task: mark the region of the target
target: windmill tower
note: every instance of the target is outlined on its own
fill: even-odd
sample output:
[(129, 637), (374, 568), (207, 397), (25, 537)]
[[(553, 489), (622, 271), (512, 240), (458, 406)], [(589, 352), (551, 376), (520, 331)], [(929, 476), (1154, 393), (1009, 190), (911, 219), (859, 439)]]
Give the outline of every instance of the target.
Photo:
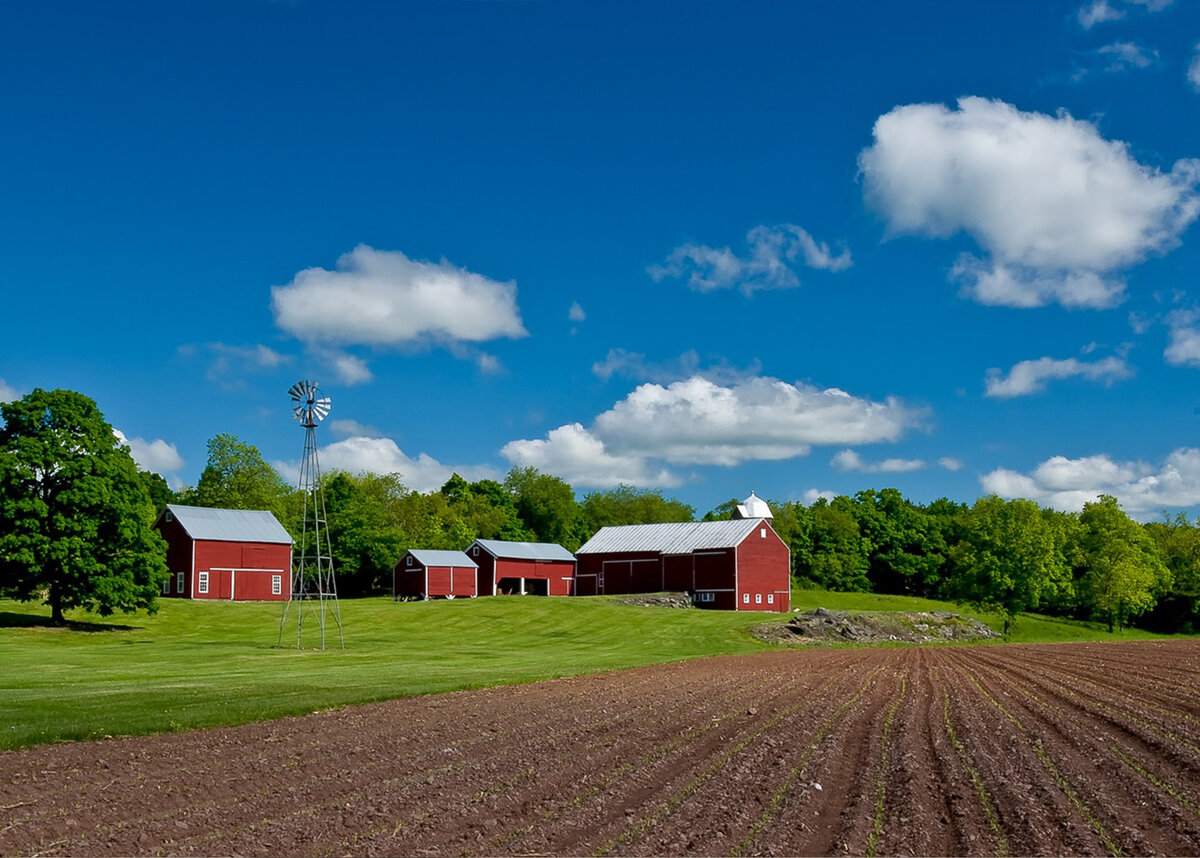
[(300, 539), (293, 560), (291, 600), (285, 602), (280, 624), (279, 645), (283, 644), (289, 613), (295, 612), (296, 647), (305, 647), (306, 628), (310, 641), (309, 646), (317, 647), (316, 639), (319, 634), (319, 648), (325, 650), (327, 617), (336, 624), (339, 644), (345, 648), (332, 561), (332, 550), (327, 526), (316, 438), (316, 427), (329, 413), (332, 401), (327, 397), (317, 398), (317, 383), (309, 381), (299, 381), (288, 392), (294, 404), (293, 416), (305, 430), (305, 440), (298, 487), (303, 494), (304, 507)]

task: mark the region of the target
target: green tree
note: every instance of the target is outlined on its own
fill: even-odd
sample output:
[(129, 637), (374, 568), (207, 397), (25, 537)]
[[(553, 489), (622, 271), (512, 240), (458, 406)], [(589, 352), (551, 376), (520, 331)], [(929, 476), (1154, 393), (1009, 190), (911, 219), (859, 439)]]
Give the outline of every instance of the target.
[(340, 593), (350, 596), (386, 591), (390, 586), (392, 569), (405, 548), (405, 535), (400, 524), (402, 503), (407, 491), (401, 483), (398, 474), (381, 475), (364, 473), (356, 476), (339, 471), (324, 476), (322, 486), (334, 565)]
[(294, 492), (273, 467), (265, 461), (257, 447), (242, 441), (232, 434), (218, 434), (207, 442), (208, 459), (197, 486), (180, 501), (204, 507), (246, 510), (268, 510), (275, 514), (283, 525), (293, 530), (299, 513), (291, 497)]
[(886, 488), (880, 491), (866, 490), (855, 495), (853, 509), (859, 528), (869, 547), (869, 563), (868, 576), (875, 592), (921, 596), (936, 596), (940, 589), (946, 550), (941, 531), (924, 509), (904, 499), (897, 489)]
[(871, 583), (867, 574), (869, 566), (869, 544), (862, 534), (854, 513), (854, 502), (846, 496), (839, 496), (830, 501), (820, 497), (810, 508), (811, 523), (809, 532), (811, 543), (808, 553), (808, 567), (805, 571), (806, 576), (822, 588), (837, 591), (870, 591)]
[(572, 552), (582, 544), (582, 523), (578, 504), (571, 486), (560, 478), (539, 472), (535, 467), (514, 467), (505, 478), (504, 487), (513, 495), (515, 508), (526, 526), (540, 541), (558, 543)]
[(517, 512), (512, 494), (495, 480), (485, 479), (469, 483), (456, 473), (439, 490), (449, 503), (452, 510), (471, 534), (471, 541), (477, 538), (517, 541), (533, 541), (536, 537), (526, 526)]
[(614, 489), (587, 493), (579, 507), (583, 523), (584, 537), (588, 538), (604, 526), (693, 521), (695, 516), (694, 508), (677, 500), (665, 498), (661, 491), (637, 489), (628, 485), (621, 485)]
[(1085, 504), (1079, 518), (1079, 558), (1082, 565), (1080, 584), (1083, 603), (1094, 618), (1106, 622), (1110, 631), (1152, 607), (1158, 595), (1168, 589), (1171, 583), (1170, 572), (1163, 563), (1155, 542), (1145, 530), (1122, 511), (1114, 497), (1103, 495), (1096, 501)]
[(1173, 518), (1165, 516), (1163, 521), (1145, 525), (1147, 532), (1155, 542), (1163, 559), (1171, 574), (1172, 583), (1168, 592), (1160, 596), (1153, 610), (1142, 619), (1141, 623), (1158, 631), (1194, 633), (1200, 629), (1200, 529), (1189, 522), (1186, 513), (1180, 512)]
[(1007, 621), (1019, 613), (1037, 608), (1047, 599), (1063, 592), (1071, 586), (1071, 569), (1064, 554), (1064, 546), (1052, 522), (1034, 502), (1022, 499), (1005, 500), (993, 495), (978, 500), (968, 514), (964, 538), (950, 549), (953, 569), (950, 590), (955, 597), (1003, 613)]
[(0, 432), (0, 591), (25, 602), (40, 598), (50, 606), (54, 623), (64, 623), (64, 610), (81, 607), (110, 616), (114, 611), (156, 610), (156, 595), (167, 576), (165, 544), (152, 527), (156, 512), (127, 447), (120, 444), (93, 400), (74, 391), (37, 389), (22, 399), (0, 404), (4, 424)]
[(165, 480), (160, 474), (148, 471), (139, 470), (139, 477), (155, 509), (160, 510), (174, 500), (174, 494)]

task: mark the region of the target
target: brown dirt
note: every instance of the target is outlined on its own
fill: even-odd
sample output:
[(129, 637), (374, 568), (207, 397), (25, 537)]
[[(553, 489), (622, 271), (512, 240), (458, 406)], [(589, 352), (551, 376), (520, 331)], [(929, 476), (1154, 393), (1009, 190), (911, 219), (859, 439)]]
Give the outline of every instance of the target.
[(1200, 845), (1200, 641), (1103, 644), (794, 651), (709, 659), (528, 685), (410, 699), (239, 727), (163, 736), (58, 745), (0, 754), (0, 855), (392, 855), (792, 855), (1196, 855)]

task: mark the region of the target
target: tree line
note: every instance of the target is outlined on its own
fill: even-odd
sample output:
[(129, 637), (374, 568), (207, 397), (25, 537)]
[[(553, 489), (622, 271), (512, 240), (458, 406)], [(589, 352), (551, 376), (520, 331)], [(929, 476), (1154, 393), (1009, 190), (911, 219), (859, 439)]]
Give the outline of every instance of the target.
[[(805, 503), (771, 501), (775, 529), (791, 549), (792, 577), (798, 586), (928, 597), (964, 602), (1014, 615), (1027, 611), (1101, 621), (1113, 628), (1132, 623), (1163, 632), (1200, 632), (1200, 527), (1182, 514), (1143, 524), (1129, 518), (1112, 497), (1101, 497), (1076, 514), (1043, 508), (1031, 501), (987, 496), (969, 505), (942, 498), (926, 505), (910, 501), (893, 487)], [(251, 445), (228, 433), (210, 439), (206, 464), (196, 485), (172, 491), (162, 477), (138, 469), (91, 399), (72, 391), (37, 391), (0, 409), (0, 595), (46, 601), (59, 621), (65, 608), (85, 607), (104, 613), (153, 606), (166, 572), (164, 545), (152, 528), (156, 514), (169, 502), (210, 507), (269, 510), (296, 536), (303, 499)], [(604, 525), (696, 521), (696, 509), (658, 491), (623, 487), (578, 495), (566, 481), (532, 468), (514, 468), (501, 480), (467, 481), (455, 473), (435, 492), (408, 490), (399, 474), (327, 472), (322, 485), (340, 592), (348, 597), (389, 591), (393, 566), (411, 548), (463, 549), (477, 538), (554, 542), (574, 551)], [(729, 519), (738, 501), (732, 498), (704, 514), (703, 520)]]

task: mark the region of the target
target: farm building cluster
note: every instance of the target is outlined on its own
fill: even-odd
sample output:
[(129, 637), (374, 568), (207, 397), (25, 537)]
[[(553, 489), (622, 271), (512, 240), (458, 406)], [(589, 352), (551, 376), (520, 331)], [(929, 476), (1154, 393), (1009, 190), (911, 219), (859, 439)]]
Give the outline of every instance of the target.
[[(463, 551), (410, 549), (401, 556), (393, 571), (393, 596), (396, 600), (511, 595), (572, 596), (631, 594), (670, 591), (687, 592), (699, 608), (787, 612), (790, 607), (790, 550), (772, 527), (769, 506), (752, 493), (735, 511), (732, 520), (612, 526), (603, 527), (573, 554), (558, 544), (478, 539)], [(168, 544), (168, 562), (171, 573), (162, 595), (182, 598), (238, 600), (290, 600), (292, 539), (270, 512), (202, 508), (170, 504), (161, 513), (155, 525)]]

